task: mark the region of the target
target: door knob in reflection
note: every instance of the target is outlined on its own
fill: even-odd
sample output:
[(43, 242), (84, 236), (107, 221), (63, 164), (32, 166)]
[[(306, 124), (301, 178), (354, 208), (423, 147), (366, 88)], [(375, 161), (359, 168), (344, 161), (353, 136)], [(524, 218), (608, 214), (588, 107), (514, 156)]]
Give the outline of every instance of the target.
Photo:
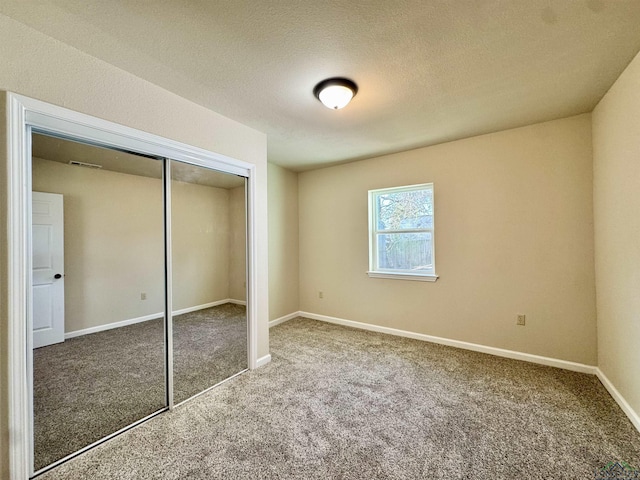
[(62, 274), (58, 274), (60, 273), (54, 275), (55, 280), (56, 279), (58, 279), (62, 278)]

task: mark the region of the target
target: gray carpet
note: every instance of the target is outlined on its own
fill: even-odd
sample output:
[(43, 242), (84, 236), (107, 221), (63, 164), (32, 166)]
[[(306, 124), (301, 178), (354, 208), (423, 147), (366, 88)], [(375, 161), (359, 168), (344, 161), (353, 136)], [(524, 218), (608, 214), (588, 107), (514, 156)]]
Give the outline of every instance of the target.
[(218, 306), (174, 317), (174, 402), (178, 403), (216, 384), (248, 367), (246, 307), (229, 303)]
[(423, 342), (336, 326), (305, 319), (296, 319), (271, 329), (272, 363), (222, 385), (167, 414), (163, 414), (44, 475), (44, 479), (520, 479), (593, 479), (595, 470), (616, 459), (640, 465), (640, 436), (595, 377)]
[[(34, 350), (34, 457), (37, 470), (158, 410), (165, 406), (164, 329), (162, 320), (155, 320), (70, 339), (63, 343)], [(174, 398), (177, 403), (247, 368), (246, 337), (246, 315), (244, 306), (227, 304), (174, 317)]]

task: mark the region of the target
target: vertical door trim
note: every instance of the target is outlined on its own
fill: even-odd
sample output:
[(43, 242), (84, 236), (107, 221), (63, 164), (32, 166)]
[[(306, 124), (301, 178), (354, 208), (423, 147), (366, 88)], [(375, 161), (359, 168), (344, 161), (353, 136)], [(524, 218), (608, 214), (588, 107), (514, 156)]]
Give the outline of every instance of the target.
[(8, 387), (9, 467), (11, 480), (23, 480), (29, 477), (32, 469), (30, 450), (30, 427), (28, 367), (27, 347), (28, 343), (27, 329), (29, 288), (28, 219), (30, 204), (28, 200), (29, 162), (25, 161), (29, 152), (28, 138), (30, 131), (26, 126), (26, 109), (20, 101), (11, 95), (7, 95), (7, 196), (7, 297)]
[(165, 349), (166, 357), (165, 361), (166, 389), (165, 387), (167, 397), (166, 404), (171, 411), (174, 407), (173, 382), (173, 311), (172, 264), (171, 215), (172, 210), (171, 197), (171, 160), (167, 158), (163, 158), (163, 199), (164, 223), (165, 289), (165, 312), (164, 316), (165, 324)]
[[(28, 274), (27, 302), (26, 309), (25, 327), (27, 368), (28, 396), (27, 400), (29, 417), (29, 431), (34, 432), (34, 422), (33, 413), (34, 409), (33, 398), (33, 300), (33, 286), (32, 275), (33, 269), (32, 252), (33, 248), (32, 233), (33, 227), (32, 198), (32, 162), (28, 161), (26, 167), (27, 177), (25, 178), (26, 194), (28, 199), (26, 203), (27, 217), (28, 221), (27, 226), (27, 236), (26, 240), (27, 250), (26, 266)], [(34, 437), (31, 433), (29, 436), (29, 456), (30, 460), (29, 471), (29, 475), (33, 477), (35, 470), (35, 463), (34, 454), (35, 450)], [(32, 154), (32, 129), (28, 124), (25, 129), (26, 134), (25, 143), (27, 157), (31, 160)]]
[(256, 212), (256, 187), (255, 166), (251, 164), (248, 177), (246, 181), (246, 198), (247, 232), (246, 239), (247, 261), (247, 274), (246, 311), (248, 323), (248, 365), (250, 370), (254, 370), (258, 367), (257, 360), (258, 353), (257, 342), (257, 293), (258, 289), (257, 284), (257, 257)]

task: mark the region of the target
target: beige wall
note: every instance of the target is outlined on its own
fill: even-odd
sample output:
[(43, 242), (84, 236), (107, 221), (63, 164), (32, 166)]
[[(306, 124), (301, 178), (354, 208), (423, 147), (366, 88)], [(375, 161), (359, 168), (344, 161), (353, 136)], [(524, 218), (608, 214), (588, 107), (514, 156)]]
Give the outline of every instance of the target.
[(229, 285), (229, 298), (242, 301), (246, 301), (246, 210), (245, 206), (246, 202), (245, 186), (241, 186), (229, 190), (229, 220), (230, 230)]
[[(299, 174), (300, 262), (300, 306), (303, 311), (593, 365), (596, 361), (596, 331), (593, 250), (591, 122), (589, 113), (579, 116)], [(368, 255), (367, 190), (420, 183), (433, 182), (435, 191), (435, 244), (438, 281), (434, 283), (373, 278), (367, 277)], [(527, 314), (527, 327), (516, 326), (516, 314)], [(318, 291), (324, 291), (324, 299), (318, 299)]]
[(593, 111), (594, 189), (595, 245), (598, 327), (598, 363), (601, 370), (609, 379), (635, 412), (640, 416), (640, 54), (632, 62)]
[(179, 310), (229, 298), (229, 269), (230, 253), (229, 190), (181, 182), (172, 181), (172, 227), (173, 310)]
[[(258, 316), (258, 358), (268, 354), (268, 276), (266, 135), (222, 116), (51, 38), (5, 16), (0, 14), (0, 59), (4, 68), (0, 68), (0, 90), (15, 92), (128, 126), (236, 158), (256, 165), (257, 279), (256, 305)], [(4, 399), (0, 411), (0, 421), (5, 427), (1, 433), (0, 460), (3, 478), (7, 475), (8, 455), (6, 423), (7, 407)], [(2, 307), (0, 320), (1, 346), (6, 344), (7, 316), (5, 303)], [(6, 298), (6, 256), (2, 257), (0, 265), (1, 298)], [(5, 355), (0, 361), (4, 383), (0, 387), (5, 393), (7, 359)], [(4, 170), (6, 148), (0, 154), (0, 170)], [(5, 245), (6, 233), (3, 229), (4, 235), (0, 245)], [(4, 219), (6, 210), (1, 213)]]
[[(95, 170), (34, 158), (33, 163), (33, 191), (62, 194), (64, 203), (65, 295), (65, 333), (161, 312), (164, 308), (164, 283), (162, 185), (161, 180), (101, 170)], [(147, 292), (147, 301), (139, 299), (142, 292)]]
[(269, 250), (270, 320), (276, 319), (299, 310), (299, 279), (298, 216), (298, 174), (273, 164), (268, 164), (269, 208)]
[[(64, 194), (65, 242), (65, 333), (164, 312), (164, 256), (162, 183), (160, 179), (75, 167), (42, 159), (33, 159), (33, 187), (35, 191)], [(244, 248), (244, 244), (238, 244), (232, 252), (231, 200), (232, 190), (174, 181), (172, 187), (173, 308), (177, 310), (206, 304), (230, 298), (231, 278), (244, 274), (244, 264), (231, 265), (231, 257)], [(244, 220), (244, 210), (234, 212)], [(143, 292), (147, 295), (146, 301), (140, 298)], [(234, 209), (244, 208), (244, 201)]]

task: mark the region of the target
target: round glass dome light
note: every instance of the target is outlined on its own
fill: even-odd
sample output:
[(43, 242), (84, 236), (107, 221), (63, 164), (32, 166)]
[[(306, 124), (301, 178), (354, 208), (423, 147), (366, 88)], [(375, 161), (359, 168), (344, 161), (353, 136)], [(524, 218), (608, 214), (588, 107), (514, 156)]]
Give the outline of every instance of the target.
[(337, 110), (346, 106), (356, 94), (358, 90), (357, 85), (351, 80), (344, 78), (333, 78), (322, 81), (314, 87), (314, 95), (328, 108)]

